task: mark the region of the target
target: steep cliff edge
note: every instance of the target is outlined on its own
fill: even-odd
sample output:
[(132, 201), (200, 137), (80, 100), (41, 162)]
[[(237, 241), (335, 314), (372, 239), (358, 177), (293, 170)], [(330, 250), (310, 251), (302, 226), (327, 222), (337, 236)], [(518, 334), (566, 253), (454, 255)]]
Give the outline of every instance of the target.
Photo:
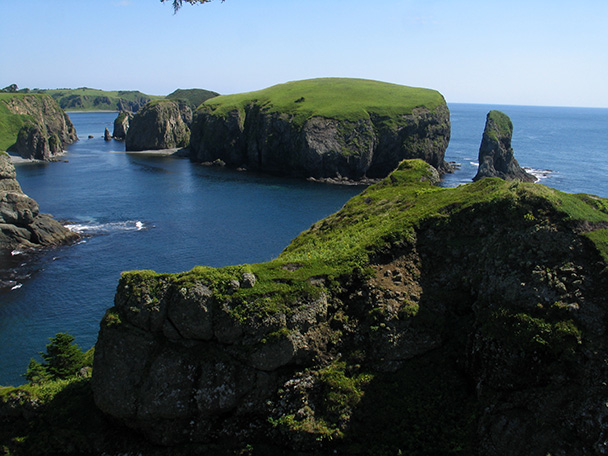
[(34, 247), (46, 247), (65, 243), (77, 239), (78, 235), (68, 230), (50, 216), (39, 212), (38, 204), (32, 199), (23, 193), (16, 179), (15, 169), (8, 154), (0, 152), (0, 256), (14, 249)]
[(0, 98), (0, 120), (3, 126), (0, 138), (0, 150), (13, 150), (23, 157), (41, 160), (49, 160), (62, 153), (66, 145), (71, 144), (78, 139), (75, 129), (68, 116), (50, 96), (37, 94), (1, 93)]
[(126, 151), (154, 150), (187, 147), (190, 139), (190, 131), (189, 126), (192, 122), (192, 111), (185, 102), (169, 100), (157, 100), (147, 104), (130, 120), (128, 130), (126, 134)]
[(517, 161), (514, 157), (514, 152), (511, 144), (513, 132), (513, 125), (510, 118), (505, 114), (499, 111), (493, 110), (488, 113), (479, 151), (478, 160), (479, 166), (477, 174), (472, 180), (475, 181), (485, 177), (499, 177), (506, 180), (517, 180), (527, 182), (534, 182), (538, 179), (520, 167)]
[(540, 185), (489, 178), (452, 189), (437, 188), (438, 171), (418, 159), (404, 162), (385, 179), (349, 201), (339, 212), (319, 222), (296, 238), (277, 259), (267, 263), (219, 268), (198, 267), (183, 274), (158, 274), (151, 271), (124, 273), (118, 286), (114, 305), (104, 317), (96, 347), (92, 385), (97, 407), (160, 444), (213, 443), (235, 448), (277, 448), (321, 454), (403, 454), (558, 455), (602, 454), (608, 440), (606, 401), (608, 397), (607, 289), (608, 285), (608, 200), (593, 196), (568, 194)]
[(325, 78), (285, 83), (256, 92), (216, 97), (205, 102), (198, 108), (192, 126), (191, 159), (201, 162), (212, 162), (218, 159), (233, 167), (244, 167), (274, 174), (319, 178), (347, 178), (353, 180), (384, 177), (398, 166), (400, 161), (407, 158), (421, 158), (443, 172), (450, 169), (444, 158), (450, 135), (449, 111), (443, 97), (436, 91), (358, 79)]

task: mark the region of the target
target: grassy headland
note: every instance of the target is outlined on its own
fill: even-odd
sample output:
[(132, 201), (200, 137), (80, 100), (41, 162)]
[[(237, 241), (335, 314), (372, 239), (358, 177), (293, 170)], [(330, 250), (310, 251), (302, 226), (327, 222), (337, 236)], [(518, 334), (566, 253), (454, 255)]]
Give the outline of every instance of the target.
[(244, 111), (247, 106), (255, 103), (269, 112), (277, 112), (293, 116), (296, 123), (301, 124), (307, 119), (314, 116), (353, 121), (369, 118), (370, 114), (382, 117), (391, 117), (410, 114), (415, 107), (424, 106), (431, 110), (445, 103), (441, 93), (430, 89), (416, 88), (371, 80), (342, 78), (320, 78), (308, 80), (288, 82), (257, 91), (216, 97), (205, 102), (199, 109), (209, 109), (218, 115), (224, 115), (231, 111)]

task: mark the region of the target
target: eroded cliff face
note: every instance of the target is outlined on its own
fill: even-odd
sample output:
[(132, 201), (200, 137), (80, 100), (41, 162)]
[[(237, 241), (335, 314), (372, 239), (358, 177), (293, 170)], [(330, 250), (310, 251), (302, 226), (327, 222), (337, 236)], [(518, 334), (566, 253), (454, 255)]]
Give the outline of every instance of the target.
[(163, 100), (158, 100), (149, 103), (130, 120), (128, 130), (126, 134), (126, 151), (157, 150), (187, 147), (190, 139), (190, 131), (189, 126), (192, 121), (192, 110), (184, 103), (179, 101)]
[(514, 157), (514, 152), (511, 144), (513, 132), (513, 125), (510, 118), (506, 114), (495, 110), (488, 113), (480, 147), (478, 157), (479, 166), (477, 174), (473, 179), (475, 181), (485, 177), (498, 177), (507, 180), (515, 180), (527, 182), (535, 182), (537, 179), (522, 168)]
[(112, 138), (119, 140), (125, 140), (129, 129), (130, 123), (133, 117), (133, 113), (126, 111), (121, 111), (117, 117), (114, 122)]
[(0, 255), (17, 248), (44, 247), (60, 244), (71, 241), (79, 237), (76, 233), (72, 233), (49, 215), (41, 214), (37, 203), (23, 193), (16, 179), (15, 169), (9, 156), (0, 152)]
[(105, 314), (96, 347), (93, 380), (94, 401), (102, 411), (145, 433), (152, 441), (166, 445), (213, 443), (235, 448), (272, 446), (290, 452), (368, 454), (424, 451), (428, 454), (449, 454), (459, 447), (462, 454), (501, 455), (566, 455), (603, 454), (608, 440), (607, 403), (607, 274), (608, 200), (586, 195), (570, 195), (539, 185), (487, 179), (453, 189), (434, 188), (438, 172), (421, 161), (405, 161), (389, 177), (348, 202), (342, 210), (302, 232), (274, 262), (214, 269), (200, 267), (184, 274), (159, 274), (149, 271), (125, 273), (118, 286), (114, 307)]
[(385, 177), (404, 159), (419, 158), (432, 165), (442, 173), (451, 169), (444, 159), (450, 136), (449, 110), (445, 104), (431, 110), (424, 107), (415, 108), (411, 114), (397, 116), (391, 119), (370, 114), (368, 118), (353, 121), (314, 116), (305, 121), (302, 125), (294, 121), (294, 116), (285, 113), (269, 112), (262, 106), (254, 104), (247, 106), (244, 111), (236, 110), (220, 115), (203, 105), (197, 110), (192, 127), (191, 158), (199, 162), (212, 162), (220, 160), (233, 167), (241, 167), (273, 174), (322, 179), (346, 178), (350, 180), (373, 179)]
[(65, 146), (73, 143), (78, 140), (75, 129), (70, 119), (54, 99), (46, 95), (20, 95), (2, 100), (12, 114), (22, 116), (24, 125), (19, 131), (15, 144), (10, 148), (26, 159), (50, 160), (63, 153)]

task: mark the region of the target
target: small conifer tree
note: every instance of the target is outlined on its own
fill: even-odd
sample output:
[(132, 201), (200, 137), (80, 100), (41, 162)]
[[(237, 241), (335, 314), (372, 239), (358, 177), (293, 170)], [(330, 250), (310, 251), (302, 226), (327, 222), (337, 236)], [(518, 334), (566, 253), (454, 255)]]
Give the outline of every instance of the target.
[(42, 364), (38, 362), (33, 359), (31, 359), (26, 372), (25, 377), (28, 382), (35, 385), (44, 383), (49, 379), (49, 375), (46, 369)]
[(85, 362), (83, 351), (74, 343), (74, 337), (66, 333), (58, 333), (55, 337), (50, 339), (51, 342), (46, 346), (47, 353), (41, 353), (42, 357), (45, 362), (43, 366), (52, 379), (64, 379), (77, 374), (79, 370), (83, 367)]

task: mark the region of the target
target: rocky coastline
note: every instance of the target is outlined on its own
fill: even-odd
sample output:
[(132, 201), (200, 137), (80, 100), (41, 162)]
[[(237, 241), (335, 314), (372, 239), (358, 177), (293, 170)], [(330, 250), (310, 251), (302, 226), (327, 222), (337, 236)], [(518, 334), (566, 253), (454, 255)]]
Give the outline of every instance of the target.
[[(601, 417), (608, 388), (592, 379), (605, 377), (606, 298), (601, 291), (608, 285), (603, 243), (608, 219), (605, 200), (565, 194), (540, 185), (490, 178), (453, 189), (437, 189), (438, 172), (423, 161), (404, 161), (397, 170), (347, 203), (341, 211), (319, 222), (295, 239), (276, 260), (266, 264), (197, 269), (181, 274), (157, 274), (149, 270), (123, 274), (113, 307), (104, 316), (96, 349), (92, 385), (96, 406), (125, 425), (143, 433), (153, 442), (182, 452), (184, 445), (214, 445), (235, 449), (274, 443), (275, 450), (305, 454), (351, 453), (356, 447), (372, 452), (386, 448), (425, 449), (444, 455), (453, 444), (468, 449), (467, 454), (506, 455), (586, 454), (597, 450), (606, 437), (604, 427), (592, 417)], [(415, 422), (424, 427), (424, 434), (410, 432)]]

